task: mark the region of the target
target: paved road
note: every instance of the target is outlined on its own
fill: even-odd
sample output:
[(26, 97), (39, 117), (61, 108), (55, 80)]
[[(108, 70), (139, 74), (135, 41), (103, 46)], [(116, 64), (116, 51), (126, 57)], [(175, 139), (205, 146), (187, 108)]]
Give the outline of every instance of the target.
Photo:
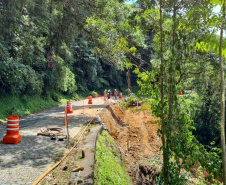
[[(63, 141), (56, 140), (52, 140), (48, 137), (40, 136), (36, 136), (39, 129), (43, 127), (60, 127), (64, 128), (64, 106), (58, 106), (60, 107), (53, 108), (34, 115), (29, 116), (20, 120), (20, 133), (22, 136), (22, 141), (16, 145), (12, 144), (0, 144), (0, 184), (3, 185), (27, 184), (31, 184), (35, 181), (67, 152), (67, 140)], [(68, 117), (70, 118), (69, 126), (69, 132), (71, 137), (75, 136), (80, 130), (81, 125), (89, 121), (91, 118), (85, 115), (76, 113), (78, 109), (82, 109), (83, 104), (87, 107), (88, 100), (83, 101), (73, 102), (72, 107), (73, 105), (74, 113)], [(93, 99), (92, 109), (99, 108), (103, 107), (104, 103), (102, 98)], [(0, 140), (2, 140), (6, 133), (6, 124), (0, 124)]]

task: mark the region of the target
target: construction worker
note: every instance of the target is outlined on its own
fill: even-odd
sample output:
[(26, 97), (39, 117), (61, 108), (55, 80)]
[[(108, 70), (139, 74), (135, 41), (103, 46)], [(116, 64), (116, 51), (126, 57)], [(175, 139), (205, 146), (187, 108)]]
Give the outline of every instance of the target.
[(117, 97), (118, 93), (116, 89), (115, 90), (114, 92), (115, 100), (117, 100)]
[(107, 92), (106, 88), (104, 91), (104, 98), (106, 96)]
[(107, 90), (105, 88), (104, 93), (104, 101), (106, 101), (107, 97)]
[(108, 90), (108, 94), (107, 95), (109, 100), (111, 97), (111, 92), (112, 91)]

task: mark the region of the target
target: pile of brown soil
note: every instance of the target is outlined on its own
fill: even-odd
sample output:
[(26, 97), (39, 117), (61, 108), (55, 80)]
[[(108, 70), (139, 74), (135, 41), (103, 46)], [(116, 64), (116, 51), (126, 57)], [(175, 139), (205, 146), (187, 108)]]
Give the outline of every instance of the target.
[[(157, 132), (160, 127), (156, 124), (159, 120), (155, 118), (149, 113), (145, 111), (140, 111), (124, 110), (116, 103), (111, 105), (109, 109), (105, 109), (100, 116), (109, 129), (109, 133), (115, 140), (119, 144), (121, 152), (125, 155), (125, 165), (130, 175), (137, 180), (136, 176), (141, 176), (135, 171), (141, 171), (139, 165), (143, 161), (151, 158), (156, 155), (160, 153), (160, 148), (162, 145), (161, 140), (162, 139), (158, 137)], [(151, 171), (156, 171), (155, 169)]]

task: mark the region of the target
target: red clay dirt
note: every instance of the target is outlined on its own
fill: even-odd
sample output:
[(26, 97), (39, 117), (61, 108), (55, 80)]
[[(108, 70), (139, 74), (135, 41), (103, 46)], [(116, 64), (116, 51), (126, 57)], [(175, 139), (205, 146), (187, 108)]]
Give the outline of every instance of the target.
[(119, 144), (121, 151), (125, 157), (125, 162), (126, 168), (130, 171), (133, 164), (142, 159), (146, 159), (150, 158), (156, 154), (160, 152), (160, 147), (162, 146), (161, 139), (157, 134), (159, 127), (157, 123), (159, 120), (155, 118), (149, 113), (146, 111), (138, 111), (139, 108), (135, 108), (127, 110), (123, 110), (117, 103), (111, 105), (107, 111), (106, 108), (100, 116), (109, 129), (109, 133), (115, 140)]

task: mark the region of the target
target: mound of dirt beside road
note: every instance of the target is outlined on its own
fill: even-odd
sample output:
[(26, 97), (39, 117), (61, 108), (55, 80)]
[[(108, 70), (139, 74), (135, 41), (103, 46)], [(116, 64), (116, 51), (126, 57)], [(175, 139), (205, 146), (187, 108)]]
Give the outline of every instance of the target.
[(109, 129), (109, 134), (113, 137), (120, 147), (121, 151), (125, 157), (125, 164), (131, 177), (132, 176), (134, 180), (139, 181), (140, 178), (146, 178), (147, 174), (143, 174), (142, 170), (146, 164), (139, 165), (144, 161), (153, 157), (160, 153), (160, 147), (162, 146), (161, 139), (157, 136), (157, 132), (159, 128), (158, 124), (157, 126), (158, 119), (154, 118), (151, 114), (145, 111), (140, 111), (124, 110), (116, 103), (111, 105), (109, 109), (105, 109), (100, 116)]

